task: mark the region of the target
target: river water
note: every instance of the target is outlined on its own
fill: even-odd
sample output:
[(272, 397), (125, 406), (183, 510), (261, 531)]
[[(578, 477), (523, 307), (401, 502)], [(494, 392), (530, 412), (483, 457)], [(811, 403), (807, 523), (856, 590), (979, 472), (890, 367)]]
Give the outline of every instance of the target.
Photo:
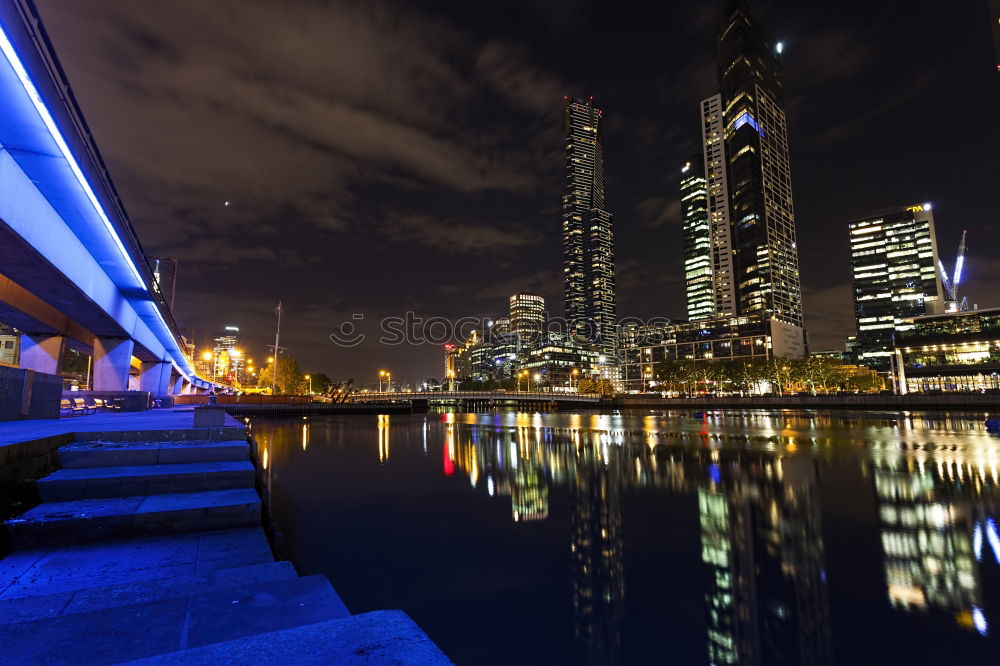
[(302, 574), (325, 573), (352, 612), (401, 608), (458, 664), (897, 664), (998, 663), (1000, 626), (1000, 536), (997, 531), (1000, 438), (985, 433), (982, 415), (736, 411), (698, 413), (643, 410), (618, 414), (463, 413), (334, 417), (254, 421), (283, 550)]

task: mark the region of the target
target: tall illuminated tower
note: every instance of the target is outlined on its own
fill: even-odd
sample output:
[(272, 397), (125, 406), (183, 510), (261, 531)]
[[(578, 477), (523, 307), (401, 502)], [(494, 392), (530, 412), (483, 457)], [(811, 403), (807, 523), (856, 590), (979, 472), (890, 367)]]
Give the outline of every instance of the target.
[(732, 235), (730, 220), (726, 154), (725, 152), (723, 112), (721, 93), (701, 101), (705, 178), (707, 191), (707, 206), (711, 248), (714, 313), (719, 316), (733, 316), (736, 311), (736, 303), (733, 262)]
[(711, 318), (715, 313), (711, 232), (708, 213), (705, 171), (702, 155), (697, 154), (682, 162), (680, 186), (686, 302), (688, 320)]
[(565, 138), (566, 189), (563, 199), (563, 238), (565, 303), (566, 317), (571, 328), (594, 343), (604, 352), (613, 354), (615, 346), (615, 321), (616, 313), (612, 216), (605, 208), (603, 157), (603, 138), (600, 128), (603, 112), (593, 106), (593, 99), (581, 101), (566, 97), (564, 109)]
[[(727, 0), (724, 22), (717, 41), (719, 95), (702, 102), (704, 141), (717, 277), (717, 313), (722, 314), (762, 314), (793, 326), (802, 326), (801, 295), (782, 84), (779, 59), (783, 44), (773, 41), (753, 14), (745, 0)], [(728, 293), (735, 301), (732, 308), (725, 306)], [(731, 276), (724, 271), (731, 264)]]

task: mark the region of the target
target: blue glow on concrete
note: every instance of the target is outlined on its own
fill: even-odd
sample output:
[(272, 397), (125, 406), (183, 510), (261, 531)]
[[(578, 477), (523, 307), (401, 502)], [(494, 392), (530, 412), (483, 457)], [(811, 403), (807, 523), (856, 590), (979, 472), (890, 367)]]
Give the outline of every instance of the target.
[[(58, 150), (73, 177), (66, 189), (77, 187), (86, 197), (128, 270), (120, 278), (128, 274), (135, 280), (134, 284), (115, 284), (133, 308), (135, 316), (146, 323), (157, 342), (153, 348), (148, 347), (149, 340), (143, 344), (152, 351), (158, 346), (169, 355), (179, 374), (192, 383), (206, 386), (212, 384), (196, 376), (158, 305), (152, 298), (149, 288), (77, 161), (38, 89), (4, 28), (0, 24), (0, 50), (15, 76), (35, 113)], [(68, 176), (63, 170), (49, 169), (47, 174), (55, 182)], [(114, 311), (104, 310), (121, 324), (120, 316), (127, 315), (120, 308), (112, 307)], [(140, 341), (142, 335), (127, 324), (125, 328)], [(41, 189), (45, 183), (32, 179), (35, 187)], [(84, 249), (95, 259), (102, 263), (85, 244)], [(88, 285), (78, 284), (85, 292)], [(6, 104), (17, 100), (5, 100)], [(131, 291), (133, 298), (127, 297)]]
[(84, 191), (124, 258), (142, 289), (148, 290), (139, 272), (84, 175), (41, 97), (1, 25), (0, 27), (0, 49), (15, 73), (36, 110), (69, 166), (79, 185)]

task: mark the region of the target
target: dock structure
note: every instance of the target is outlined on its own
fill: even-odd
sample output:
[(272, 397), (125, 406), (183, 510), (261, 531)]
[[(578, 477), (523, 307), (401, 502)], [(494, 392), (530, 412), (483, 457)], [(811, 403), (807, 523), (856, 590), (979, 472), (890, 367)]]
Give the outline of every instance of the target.
[(4, 664), (71, 663), (75, 664), (152, 663), (395, 663), (446, 664), (450, 661), (403, 611), (379, 611), (352, 615), (324, 575), (299, 576), (291, 562), (276, 560), (263, 527), (255, 443), (243, 424), (228, 415), (221, 427), (193, 428), (193, 409), (87, 415), (78, 418), (0, 423), (0, 479), (6, 492), (0, 501), (17, 511), (4, 522), (5, 556), (0, 561), (0, 639)]

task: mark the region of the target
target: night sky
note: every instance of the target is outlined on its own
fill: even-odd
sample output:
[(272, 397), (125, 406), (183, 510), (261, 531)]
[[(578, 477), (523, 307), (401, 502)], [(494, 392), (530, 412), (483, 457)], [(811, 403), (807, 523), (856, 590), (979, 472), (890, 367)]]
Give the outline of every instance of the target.
[[(195, 329), (199, 347), (227, 323), (240, 326), (250, 357), (261, 357), (274, 332), (274, 306), (284, 300), (283, 343), (305, 370), (368, 382), (383, 367), (403, 382), (442, 376), (440, 345), (386, 347), (370, 340), (350, 351), (333, 346), (327, 335), (359, 312), (370, 330), (383, 317), (411, 310), (424, 317), (504, 313), (512, 290), (542, 292), (554, 314), (561, 314), (562, 96), (593, 96), (604, 114), (606, 197), (615, 221), (619, 316), (684, 316), (678, 193), (679, 162), (700, 147), (699, 100), (716, 92), (715, 44), (722, 2), (321, 2), (37, 0), (43, 21), (147, 253), (179, 258), (177, 321)], [(986, 0), (951, 2), (758, 0), (752, 4), (774, 36), (784, 41), (784, 81), (806, 322), (812, 349), (839, 348), (853, 329), (846, 222), (881, 207), (932, 201), (942, 259), (951, 264), (962, 228), (969, 230), (966, 294), (981, 307), (1000, 306), (1000, 258), (992, 256), (1000, 220), (1000, 73), (996, 72)]]

